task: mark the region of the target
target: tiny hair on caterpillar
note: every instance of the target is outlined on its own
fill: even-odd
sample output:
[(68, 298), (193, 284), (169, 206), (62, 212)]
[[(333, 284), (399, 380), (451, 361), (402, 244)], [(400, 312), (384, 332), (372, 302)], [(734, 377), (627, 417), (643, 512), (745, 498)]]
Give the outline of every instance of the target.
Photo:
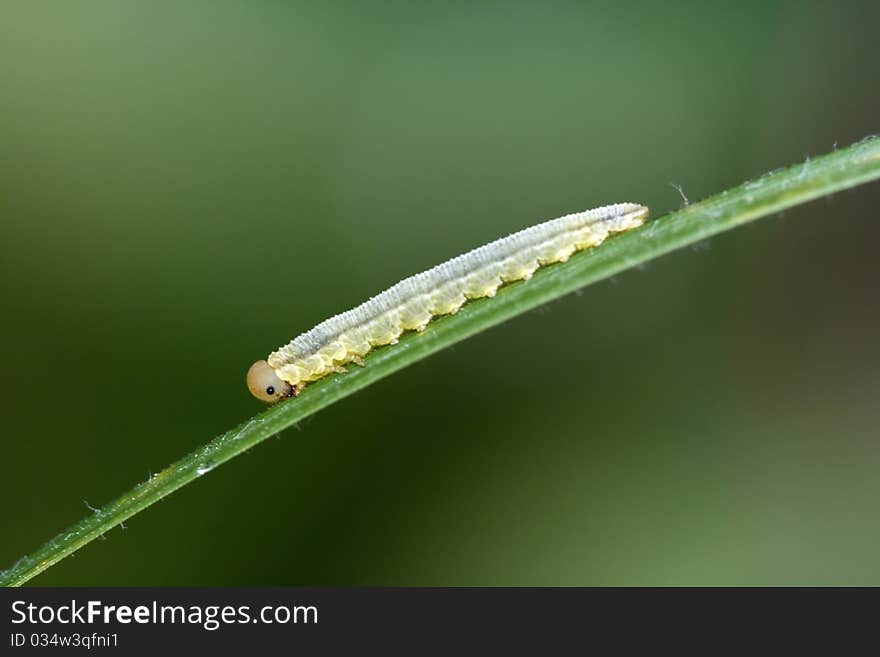
[(403, 280), (353, 309), (327, 319), (251, 366), (246, 377), (247, 386), (253, 396), (267, 403), (274, 403), (299, 394), (307, 384), (335, 372), (344, 372), (348, 363), (364, 364), (363, 358), (375, 347), (396, 344), (401, 334), (407, 331), (422, 331), (434, 317), (455, 313), (469, 300), (494, 296), (501, 285), (515, 281), (528, 280), (539, 267), (567, 261), (573, 253), (599, 245), (610, 235), (627, 231), (643, 224), (648, 215), (648, 208), (634, 203), (619, 203), (568, 215), (541, 223), (496, 240)]

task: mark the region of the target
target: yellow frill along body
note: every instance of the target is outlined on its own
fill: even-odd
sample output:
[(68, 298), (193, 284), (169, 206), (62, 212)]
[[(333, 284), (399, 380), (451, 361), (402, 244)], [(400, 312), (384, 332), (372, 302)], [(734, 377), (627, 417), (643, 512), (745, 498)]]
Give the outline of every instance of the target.
[(529, 279), (539, 267), (566, 261), (574, 252), (599, 245), (611, 234), (627, 231), (642, 224), (647, 217), (648, 208), (637, 204), (621, 203), (569, 215), (539, 224), (492, 242), (404, 280), (353, 309), (330, 318), (269, 355), (267, 361), (278, 377), (292, 386), (297, 394), (308, 383), (338, 371), (351, 362), (363, 363), (362, 359), (375, 347), (396, 343), (403, 332), (411, 330), (422, 331), (433, 317), (454, 313), (469, 300), (494, 296), (498, 288), (506, 283)]

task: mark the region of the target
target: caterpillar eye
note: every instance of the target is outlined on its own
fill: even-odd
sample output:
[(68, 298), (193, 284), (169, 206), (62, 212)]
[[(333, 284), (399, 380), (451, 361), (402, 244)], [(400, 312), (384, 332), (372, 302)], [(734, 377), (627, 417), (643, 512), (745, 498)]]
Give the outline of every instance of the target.
[(274, 403), (291, 395), (292, 386), (278, 377), (274, 369), (270, 367), (264, 359), (254, 363), (247, 372), (247, 385), (249, 390), (254, 397), (268, 403)]

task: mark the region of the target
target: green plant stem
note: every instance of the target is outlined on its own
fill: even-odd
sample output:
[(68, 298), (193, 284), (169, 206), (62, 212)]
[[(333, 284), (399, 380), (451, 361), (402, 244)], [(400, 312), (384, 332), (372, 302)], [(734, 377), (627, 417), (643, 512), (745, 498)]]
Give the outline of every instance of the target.
[(540, 269), (529, 282), (512, 284), (501, 289), (495, 298), (470, 302), (456, 315), (435, 319), (422, 334), (407, 333), (395, 347), (380, 348), (369, 355), (365, 368), (353, 367), (347, 374), (335, 375), (309, 386), (300, 397), (273, 406), (204, 445), (67, 529), (1, 574), (0, 583), (5, 586), (22, 584), (142, 510), (269, 437), (394, 372), (470, 336), (566, 294), (667, 253), (750, 221), (880, 177), (880, 138), (871, 138), (821, 157), (767, 175), (650, 222), (636, 230), (614, 237), (595, 249), (575, 255), (566, 263)]

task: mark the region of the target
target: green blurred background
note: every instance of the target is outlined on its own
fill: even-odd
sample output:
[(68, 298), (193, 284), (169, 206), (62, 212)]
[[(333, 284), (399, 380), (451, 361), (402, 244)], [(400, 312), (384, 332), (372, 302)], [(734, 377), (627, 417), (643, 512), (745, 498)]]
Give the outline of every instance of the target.
[[(99, 505), (262, 408), (243, 386), (246, 367), (301, 331), (408, 275), (513, 230), (560, 214), (618, 201), (644, 202), (656, 216), (681, 205), (675, 182), (692, 201), (879, 130), (877, 2), (541, 3), (43, 2), (6, 0), (0, 6), (0, 239), (2, 243), (0, 566), (5, 567)], [(766, 219), (593, 287), (467, 341), (354, 395), (183, 489), (35, 579), (42, 585), (689, 584), (880, 584), (880, 402), (878, 187), (875, 183)]]

